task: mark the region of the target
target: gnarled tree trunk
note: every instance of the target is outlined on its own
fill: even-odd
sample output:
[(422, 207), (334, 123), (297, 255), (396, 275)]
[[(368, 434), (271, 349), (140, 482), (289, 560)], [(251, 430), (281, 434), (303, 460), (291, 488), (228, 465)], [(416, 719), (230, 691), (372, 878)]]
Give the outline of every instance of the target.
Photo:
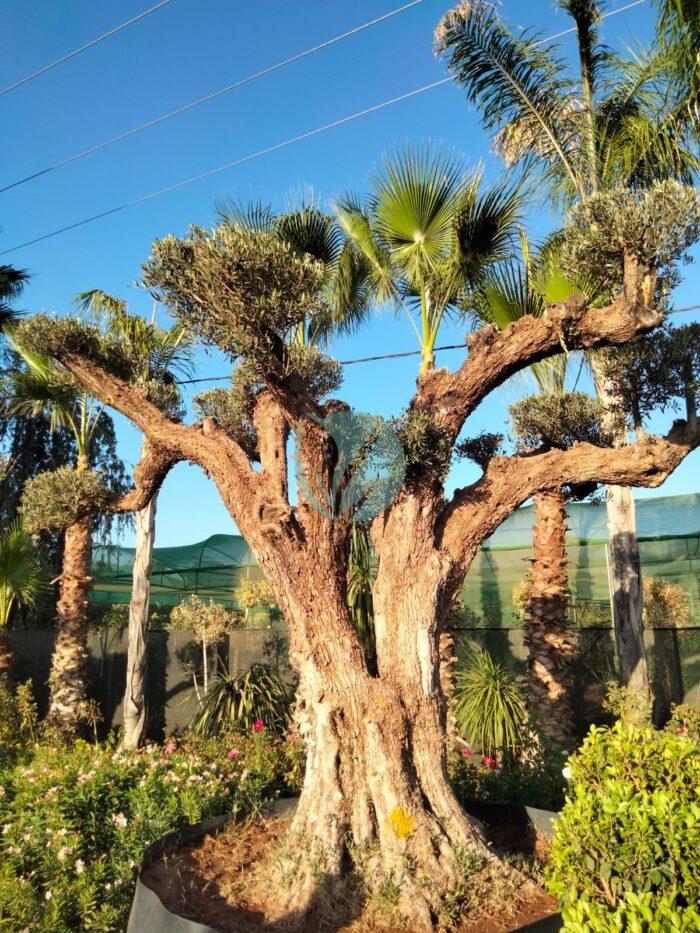
[(571, 700), (571, 660), (573, 648), (567, 628), (567, 611), (569, 600), (568, 571), (566, 545), (566, 500), (560, 488), (539, 493), (534, 500), (533, 555), (526, 602), (525, 644), (528, 649), (528, 690), (530, 711), (544, 734), (556, 745), (568, 747), (574, 734), (575, 720)]
[(129, 610), (126, 682), (124, 700), (124, 729), (123, 746), (128, 749), (134, 749), (140, 746), (145, 738), (147, 708), (146, 710), (147, 643), (150, 584), (156, 519), (157, 496), (153, 496), (145, 508), (135, 513), (136, 527), (136, 543), (132, 579), (132, 592)]
[(90, 584), (90, 572), (92, 553), (92, 517), (88, 516), (68, 527), (65, 533), (63, 562), (57, 611), (57, 635), (51, 665), (49, 710), (46, 720), (47, 724), (62, 731), (79, 734), (85, 730), (88, 595)]
[[(632, 491), (628, 486), (608, 485), (606, 489), (607, 522), (610, 541), (613, 619), (616, 647), (621, 681), (634, 692), (651, 693), (646, 652), (643, 635), (643, 594), (640, 557), (637, 536), (635, 506)], [(624, 401), (620, 394), (620, 388), (593, 356), (592, 360), (597, 394), (605, 409), (604, 427), (613, 440), (615, 447), (623, 447), (629, 442), (624, 419)]]

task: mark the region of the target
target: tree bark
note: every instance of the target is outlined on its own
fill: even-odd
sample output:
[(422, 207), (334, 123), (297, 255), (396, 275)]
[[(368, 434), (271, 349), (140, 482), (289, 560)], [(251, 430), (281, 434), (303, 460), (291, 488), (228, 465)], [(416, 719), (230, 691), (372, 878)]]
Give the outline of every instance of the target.
[[(613, 620), (615, 639), (621, 682), (635, 692), (650, 694), (651, 690), (646, 652), (643, 635), (643, 593), (641, 565), (637, 535), (635, 507), (632, 490), (627, 486), (608, 485), (606, 489), (606, 503), (607, 523), (610, 541)], [(625, 402), (619, 386), (593, 356), (592, 365), (596, 390), (604, 410), (603, 426), (613, 441), (615, 447), (620, 448), (629, 444), (625, 421)]]
[(136, 544), (132, 580), (132, 593), (129, 611), (126, 682), (124, 701), (124, 733), (123, 744), (125, 749), (134, 749), (140, 746), (145, 739), (147, 710), (146, 706), (147, 646), (150, 582), (155, 531), (157, 497), (155, 494), (146, 507), (136, 513)]
[(47, 725), (67, 733), (79, 734), (85, 731), (86, 673), (87, 655), (87, 618), (92, 550), (92, 517), (88, 516), (68, 527), (65, 533), (63, 562), (57, 611), (57, 636), (51, 663), (49, 709), (46, 720)]
[(533, 555), (526, 602), (525, 643), (528, 649), (528, 688), (530, 712), (545, 736), (553, 743), (561, 747), (569, 747), (575, 730), (575, 720), (571, 699), (571, 662), (573, 647), (567, 628), (567, 610), (569, 601), (568, 566), (566, 547), (566, 500), (560, 488), (539, 493), (534, 500), (535, 522), (533, 532)]
[(9, 641), (9, 633), (7, 624), (0, 625), (0, 682), (7, 684), (12, 683), (14, 661)]

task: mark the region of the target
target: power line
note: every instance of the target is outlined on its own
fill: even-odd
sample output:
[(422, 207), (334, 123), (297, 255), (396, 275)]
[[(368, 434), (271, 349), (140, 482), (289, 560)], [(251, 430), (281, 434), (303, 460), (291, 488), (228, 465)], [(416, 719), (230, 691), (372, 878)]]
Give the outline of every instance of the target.
[(29, 75), (0, 90), (0, 97), (24, 85), (32, 80), (70, 60), (87, 50), (158, 10), (172, 2), (172, 0), (160, 0), (162, 1), (125, 22), (115, 27), (55, 61), (43, 67)]
[(411, 0), (413, 1), (301, 52), (197, 99), (80, 152), (19, 179), (0, 188), (0, 194), (95, 153), (208, 102), (290, 65), (383, 22), (423, 2), (423, 0)]
[[(421, 349), (403, 352), (371, 356), (338, 361), (340, 365), (346, 366), (378, 361), (399, 359), (417, 356), (421, 355)], [(178, 381), (178, 385), (187, 385), (207, 382), (230, 381), (230, 374), (225, 376), (205, 377)], [(466, 343), (437, 346), (433, 352), (439, 352), (451, 350), (466, 349)], [(669, 310), (666, 314), (677, 314), (700, 310), (700, 304)]]
[[(429, 90), (451, 83), (453, 79), (448, 77), (420, 87), (406, 93), (308, 131), (242, 157), (137, 198), (34, 238), (0, 252), (0, 256), (19, 250), (136, 206), (196, 182), (262, 157), (356, 120), (360, 118), (416, 96)], [(601, 19), (610, 17), (646, 2), (646, 0), (636, 0), (628, 5), (604, 14)], [(557, 34), (556, 38), (575, 32), (574, 27)], [(551, 39), (543, 39), (537, 44), (543, 44)]]

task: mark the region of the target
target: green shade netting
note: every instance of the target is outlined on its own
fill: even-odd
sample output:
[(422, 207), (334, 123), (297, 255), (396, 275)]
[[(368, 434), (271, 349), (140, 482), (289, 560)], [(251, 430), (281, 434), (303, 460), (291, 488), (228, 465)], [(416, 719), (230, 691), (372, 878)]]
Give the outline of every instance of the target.
[[(202, 542), (185, 546), (154, 549), (152, 580), (152, 603), (170, 607), (194, 592), (238, 609), (234, 591), (244, 577), (257, 578), (262, 576), (244, 540), (239, 536), (215, 535)], [(696, 625), (700, 625), (700, 494), (637, 500), (636, 506), (638, 534), (644, 574), (680, 584), (686, 591)], [(469, 623), (498, 627), (520, 625), (513, 612), (512, 593), (528, 572), (534, 511), (528, 506), (517, 510), (485, 544), (466, 576), (461, 597)], [(581, 613), (580, 624), (592, 624), (597, 606), (599, 619), (604, 625), (609, 621), (608, 542), (604, 504), (576, 503), (568, 508), (570, 579), (574, 600), (574, 615)], [(93, 565), (93, 602), (129, 602), (134, 549), (119, 547), (97, 547)]]

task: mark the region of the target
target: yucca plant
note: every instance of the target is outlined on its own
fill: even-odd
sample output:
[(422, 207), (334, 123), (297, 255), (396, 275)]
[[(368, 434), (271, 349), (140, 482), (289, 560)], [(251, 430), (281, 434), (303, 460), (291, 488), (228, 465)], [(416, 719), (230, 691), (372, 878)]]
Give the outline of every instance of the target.
[(191, 728), (194, 733), (210, 737), (231, 726), (248, 727), (256, 721), (261, 721), (266, 729), (277, 734), (283, 734), (289, 725), (291, 717), (291, 692), (275, 672), (268, 665), (254, 664), (245, 672), (238, 671), (231, 673), (224, 668), (215, 676), (202, 700), (202, 705), (192, 721)]
[(479, 747), (483, 755), (490, 757), (512, 757), (520, 745), (527, 714), (525, 699), (515, 671), (509, 666), (495, 660), (486, 650), (474, 649), (468, 656), (455, 678), (455, 688), (452, 699), (455, 724), (460, 734), (471, 744)]

